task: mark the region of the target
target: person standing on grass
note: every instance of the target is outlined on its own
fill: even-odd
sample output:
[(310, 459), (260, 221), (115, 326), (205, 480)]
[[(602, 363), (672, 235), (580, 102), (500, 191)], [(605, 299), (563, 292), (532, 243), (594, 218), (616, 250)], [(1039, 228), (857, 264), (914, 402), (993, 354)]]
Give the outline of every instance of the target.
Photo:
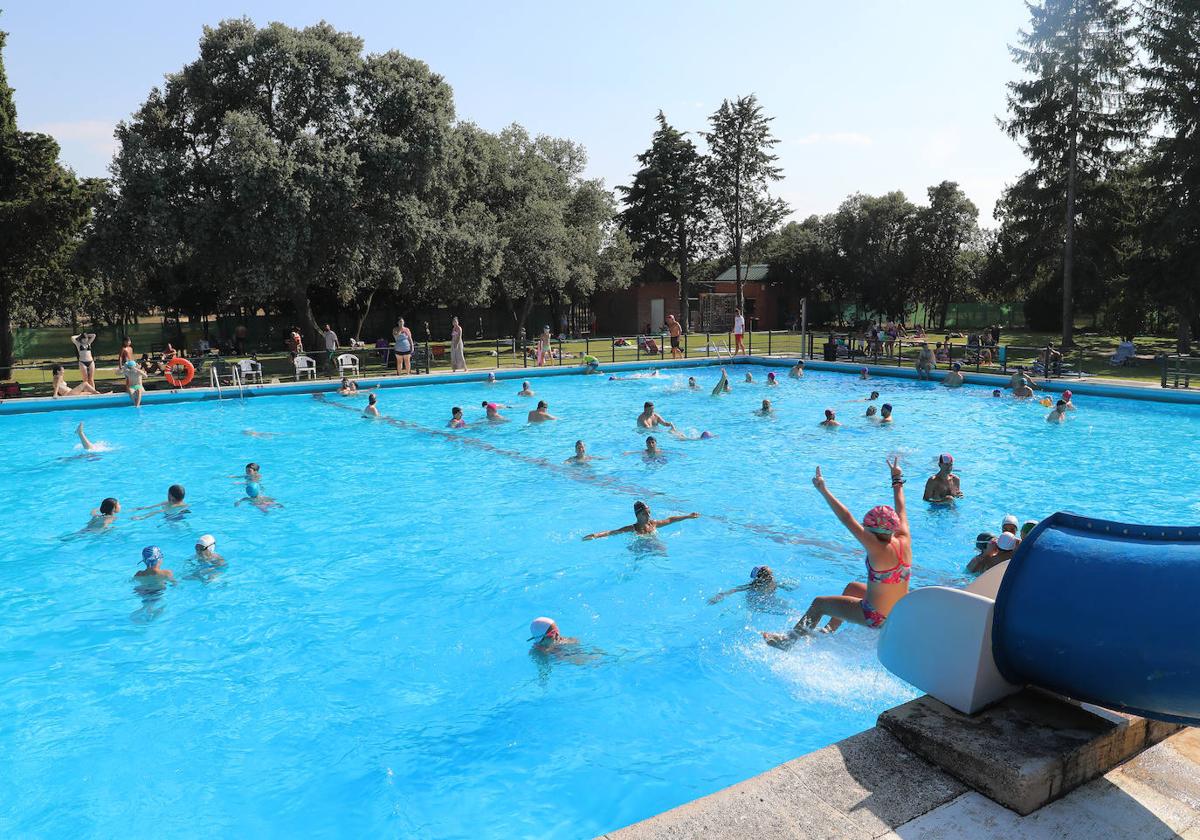
[(397, 375), (411, 374), (411, 359), (414, 343), (411, 331), (405, 324), (404, 318), (400, 318), (397, 325), (392, 331), (393, 335), (396, 370)]
[(550, 355), (550, 348), (551, 338), (549, 325), (545, 325), (538, 339), (536, 354), (536, 362), (537, 366), (545, 366), (546, 360)]
[(326, 323), (322, 332), (326, 354), (327, 365), (331, 371), (334, 367), (334, 362), (339, 343), (339, 336), (332, 330), (331, 325)]
[(683, 353), (681, 347), (681, 343), (682, 327), (672, 314), (668, 314), (666, 317), (672, 356), (673, 359), (683, 358)]
[(743, 335), (745, 331), (745, 321), (741, 308), (735, 308), (735, 314), (733, 324), (733, 329), (735, 341), (734, 353), (745, 353), (745, 348), (743, 342)]
[(95, 388), (94, 380), (95, 364), (92, 348), (96, 338), (96, 333), (82, 333), (70, 337), (77, 351), (79, 368), (81, 373), (82, 381)]
[(452, 371), (467, 371), (467, 366), (465, 358), (462, 327), (460, 326), (458, 317), (452, 318), (451, 337), (450, 341), (451, 345), (451, 359)]

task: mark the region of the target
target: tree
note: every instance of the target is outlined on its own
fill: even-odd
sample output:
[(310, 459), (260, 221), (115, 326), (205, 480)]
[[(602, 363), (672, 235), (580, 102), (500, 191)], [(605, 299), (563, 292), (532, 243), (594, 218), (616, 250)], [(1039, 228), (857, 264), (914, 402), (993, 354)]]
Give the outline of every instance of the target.
[[(494, 270), (497, 242), (471, 234), (473, 205), (458, 202), (451, 165), (455, 149), (452, 92), (447, 84), (423, 63), (394, 52), (362, 57), (362, 40), (323, 23), (297, 30), (275, 22), (260, 29), (244, 18), (204, 29), (198, 59), (167, 77), (164, 89), (154, 89), (130, 122), (118, 127), (119, 151), (113, 165), (113, 210), (105, 214), (106, 234), (118, 247), (105, 250), (121, 262), (110, 266), (158, 283), (165, 306), (198, 289), (208, 289), (210, 299), (229, 304), (287, 301), (305, 330), (318, 331), (310, 296), (314, 292), (362, 311), (376, 289), (437, 284), (450, 265)], [(475, 289), (486, 288), (490, 276), (474, 277)]]
[(1018, 140), (1033, 165), (1006, 194), (1007, 216), (1046, 233), (1061, 245), (1062, 345), (1072, 346), (1077, 219), (1096, 211), (1097, 186), (1118, 162), (1125, 145), (1135, 138), (1139, 124), (1126, 106), (1131, 75), (1130, 11), (1115, 0), (1039, 0), (1027, 3), (1031, 16), (1030, 29), (1021, 32), (1021, 46), (1010, 48), (1014, 58), (1029, 77), (1009, 84), (1009, 119), (1002, 124), (1011, 137)]
[(643, 261), (655, 263), (668, 270), (674, 269), (678, 276), (681, 320), (684, 331), (690, 329), (690, 284), (693, 265), (711, 251), (713, 235), (710, 204), (705, 181), (705, 161), (686, 134), (672, 127), (661, 110), (657, 117), (659, 128), (654, 134), (650, 148), (636, 157), (641, 167), (630, 185), (617, 187), (626, 208), (619, 215), (620, 225), (634, 243), (636, 256)]
[(914, 241), (916, 260), (916, 291), (930, 313), (937, 313), (940, 326), (944, 326), (949, 304), (956, 292), (960, 294), (973, 272), (973, 264), (963, 256), (972, 252), (971, 246), (977, 243), (979, 233), (977, 224), (978, 210), (954, 181), (944, 181), (927, 189), (929, 205), (918, 209), (915, 215)]
[(726, 100), (710, 118), (711, 131), (704, 134), (708, 147), (706, 174), (708, 189), (718, 220), (718, 230), (732, 254), (735, 266), (737, 307), (744, 310), (743, 246), (745, 242), (761, 236), (778, 226), (789, 210), (783, 200), (769, 196), (769, 184), (782, 178), (782, 170), (774, 164), (778, 157), (770, 152), (778, 141), (770, 132), (772, 118), (765, 116), (754, 94), (732, 101)]
[(831, 222), (833, 240), (839, 256), (836, 270), (846, 288), (857, 289), (859, 305), (871, 312), (879, 312), (891, 318), (902, 318), (914, 296), (916, 207), (898, 190), (879, 196), (856, 194), (847, 198), (833, 215)]
[(61, 304), (71, 300), (69, 293), (79, 288), (78, 278), (70, 273), (70, 259), (89, 216), (89, 211), (98, 187), (95, 181), (80, 182), (73, 173), (58, 162), (59, 146), (48, 135), (19, 131), (12, 87), (8, 87), (2, 55), (8, 33), (0, 32), (0, 377), (9, 376), (13, 359), (13, 322), (23, 313), (36, 315), (61, 314)]
[(1144, 82), (1141, 105), (1159, 127), (1150, 148), (1143, 171), (1150, 187), (1142, 204), (1147, 210), (1142, 238), (1145, 246), (1144, 272), (1155, 277), (1154, 289), (1158, 296), (1178, 313), (1180, 353), (1190, 351), (1190, 326), (1200, 304), (1200, 75), (1200, 6), (1191, 0), (1144, 0), (1138, 38), (1144, 59), (1138, 71)]

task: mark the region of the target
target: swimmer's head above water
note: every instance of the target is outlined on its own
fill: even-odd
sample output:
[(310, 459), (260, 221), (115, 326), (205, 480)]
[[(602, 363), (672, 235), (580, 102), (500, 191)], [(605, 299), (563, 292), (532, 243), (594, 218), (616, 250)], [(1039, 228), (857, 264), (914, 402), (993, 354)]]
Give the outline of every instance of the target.
[(533, 642), (538, 646), (543, 646), (553, 642), (558, 639), (560, 634), (556, 623), (553, 619), (546, 617), (538, 617), (530, 625), (530, 636), (527, 641)]
[(650, 518), (650, 510), (645, 502), (639, 500), (634, 503), (633, 508), (636, 520), (640, 523), (648, 522)]
[(142, 553), (142, 561), (148, 570), (156, 568), (162, 563), (163, 557), (161, 549), (157, 546), (148, 546), (143, 548)]
[(888, 403), (886, 403), (881, 406), (880, 411), (880, 416), (885, 419), (890, 417), (893, 411), (892, 406)]
[(577, 440), (575, 443), (575, 453), (577, 457), (582, 457), (586, 455), (586, 448), (584, 442), (581, 440)]
[(178, 504), (184, 501), (186, 491), (183, 485), (175, 484), (168, 487), (168, 500), (174, 504)]
[(869, 400), (875, 400), (879, 399), (881, 393), (874, 389), (869, 396)]
[(992, 394), (992, 398), (1000, 398), (1002, 395), (1002, 391), (999, 389), (993, 389)]
[(751, 585), (762, 586), (770, 584), (774, 582), (773, 573), (770, 567), (765, 565), (760, 565), (753, 568), (751, 572)]
[(657, 439), (653, 436), (647, 436), (645, 448), (646, 453), (651, 455), (658, 454)]
[(900, 526), (900, 520), (894, 509), (886, 505), (878, 505), (865, 514), (862, 521), (863, 527), (884, 542), (890, 541), (894, 533)]
[(830, 421), (836, 419), (836, 415), (834, 410), (826, 408), (824, 412), (824, 415), (827, 421)]
[(120, 512), (120, 505), (118, 500), (112, 497), (108, 497), (103, 500), (99, 508), (100, 514), (105, 516), (114, 515)]
[(196, 553), (203, 554), (215, 550), (215, 537), (210, 534), (205, 534), (198, 538), (195, 545)]

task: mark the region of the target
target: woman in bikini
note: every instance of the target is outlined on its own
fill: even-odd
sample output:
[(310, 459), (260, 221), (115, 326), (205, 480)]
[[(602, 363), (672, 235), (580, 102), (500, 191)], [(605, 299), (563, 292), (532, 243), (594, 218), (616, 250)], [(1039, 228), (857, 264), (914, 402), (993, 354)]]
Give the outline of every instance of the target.
[(848, 584), (841, 595), (816, 597), (806, 613), (788, 634), (762, 633), (767, 643), (780, 648), (790, 647), (801, 636), (814, 632), (823, 618), (830, 618), (822, 632), (833, 632), (845, 621), (876, 628), (882, 626), (893, 607), (908, 592), (912, 563), (911, 535), (905, 507), (902, 473), (898, 458), (888, 461), (894, 497), (894, 508), (883, 505), (872, 508), (859, 523), (845, 506), (828, 490), (818, 466), (813, 482), (837, 517), (866, 550), (867, 584), (855, 580)]
[(95, 388), (94, 376), (95, 372), (95, 364), (92, 347), (97, 335), (93, 333), (81, 333), (70, 337), (77, 351), (79, 368), (81, 373), (82, 381)]

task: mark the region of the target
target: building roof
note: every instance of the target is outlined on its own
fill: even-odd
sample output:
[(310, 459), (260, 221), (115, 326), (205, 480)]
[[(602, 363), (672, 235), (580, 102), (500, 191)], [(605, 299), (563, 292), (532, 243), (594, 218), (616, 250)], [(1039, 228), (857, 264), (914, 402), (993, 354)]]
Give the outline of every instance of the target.
[[(751, 265), (743, 266), (743, 281), (760, 282), (766, 280), (769, 269), (769, 264), (753, 264)], [(732, 266), (717, 277), (715, 282), (732, 282), (736, 280), (736, 276), (735, 267)]]

